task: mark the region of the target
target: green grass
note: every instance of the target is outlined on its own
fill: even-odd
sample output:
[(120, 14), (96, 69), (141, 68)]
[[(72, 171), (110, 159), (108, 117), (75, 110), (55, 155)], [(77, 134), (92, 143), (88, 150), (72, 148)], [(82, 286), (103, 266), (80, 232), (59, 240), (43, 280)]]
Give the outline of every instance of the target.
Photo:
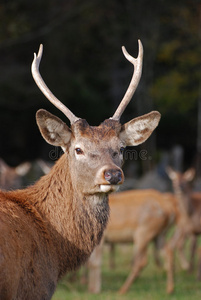
[(53, 298), (53, 300), (129, 300), (172, 300), (201, 300), (201, 282), (196, 281), (196, 272), (189, 274), (188, 272), (182, 271), (177, 261), (175, 267), (175, 292), (171, 295), (166, 295), (166, 274), (164, 270), (157, 267), (153, 261), (152, 256), (152, 246), (149, 250), (149, 261), (146, 267), (144, 268), (139, 277), (132, 285), (129, 291), (126, 295), (118, 295), (118, 290), (124, 282), (130, 270), (132, 253), (132, 246), (127, 246), (118, 246), (117, 251), (115, 256), (116, 260), (116, 266), (115, 270), (110, 270), (108, 264), (108, 250), (106, 246), (104, 249), (104, 255), (102, 271), (102, 292), (98, 295), (94, 295), (87, 292), (87, 286), (80, 283), (80, 279), (83, 271), (82, 268), (77, 275), (77, 279), (73, 282), (69, 275), (62, 279), (58, 286)]

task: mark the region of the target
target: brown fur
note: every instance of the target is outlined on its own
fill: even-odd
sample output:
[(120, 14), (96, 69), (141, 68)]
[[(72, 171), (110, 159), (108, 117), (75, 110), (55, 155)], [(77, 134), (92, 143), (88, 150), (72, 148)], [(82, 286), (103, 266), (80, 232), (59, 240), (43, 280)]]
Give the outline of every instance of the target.
[(0, 224), (1, 228), (0, 233), (1, 246), (0, 263), (1, 274), (0, 287), (0, 291), (1, 299), (50, 299), (55, 289), (58, 279), (68, 271), (75, 269), (88, 258), (95, 245), (99, 243), (104, 229), (106, 225), (109, 211), (107, 197), (100, 196), (100, 206), (96, 208), (85, 203), (88, 199), (80, 199), (75, 196), (69, 203), (67, 192), (71, 188), (63, 189), (63, 186), (70, 185), (67, 169), (65, 155), (65, 153), (57, 163), (49, 174), (43, 177), (35, 185), (24, 190), (19, 190), (11, 192), (0, 192)]
[[(104, 235), (104, 242), (108, 243), (113, 245), (117, 243), (134, 243), (135, 254), (133, 264), (129, 275), (119, 292), (122, 294), (127, 292), (131, 285), (137, 278), (147, 262), (147, 251), (148, 247), (151, 242), (159, 243), (171, 225), (180, 222), (180, 218), (179, 209), (176, 197), (170, 193), (164, 193), (154, 190), (131, 190), (112, 194), (109, 197), (110, 211), (111, 209), (110, 219)], [(98, 246), (96, 248), (89, 260), (89, 291), (93, 293), (98, 293), (101, 289), (101, 274), (100, 270), (101, 266), (101, 256), (102, 254)], [(167, 290), (169, 287), (169, 278), (172, 270), (169, 268), (173, 266), (169, 263), (170, 259), (167, 247), (167, 250), (164, 244), (160, 246), (164, 246), (164, 254), (166, 255), (167, 265), (167, 275), (168, 279), (167, 284)], [(155, 252), (155, 257), (159, 263), (158, 252)]]
[[(113, 251), (115, 243), (123, 243), (134, 242), (135, 252), (134, 261), (129, 275), (119, 292), (122, 294), (126, 293), (147, 263), (147, 249), (150, 242), (155, 242), (156, 247), (162, 246), (165, 259), (167, 275), (167, 293), (172, 293), (174, 289), (174, 279), (173, 275), (174, 269), (174, 259), (173, 250), (178, 249), (178, 256), (182, 268), (186, 270), (189, 264), (183, 252), (183, 243), (187, 234), (191, 233), (193, 228), (194, 233), (199, 233), (200, 228), (201, 204), (201, 197), (200, 193), (195, 193), (191, 194), (191, 198), (187, 202), (191, 201), (194, 213), (191, 211), (190, 220), (188, 214), (184, 214), (183, 207), (180, 202), (184, 199), (180, 199), (172, 193), (161, 193), (155, 190), (131, 190), (109, 195), (109, 202), (111, 211), (110, 218), (107, 228), (104, 234), (104, 242), (109, 243)], [(102, 254), (101, 250), (102, 244), (96, 248), (89, 260), (89, 291), (93, 293), (98, 293), (101, 289), (101, 258)], [(176, 225), (173, 232), (172, 236), (169, 240), (165, 241), (165, 234), (171, 225)], [(160, 264), (157, 247), (154, 252), (156, 262)], [(111, 255), (113, 266), (114, 256), (114, 252)], [(199, 268), (198, 277), (201, 272)], [(200, 263), (199, 267), (201, 267), (201, 258)], [(163, 243), (161, 244), (161, 237)]]

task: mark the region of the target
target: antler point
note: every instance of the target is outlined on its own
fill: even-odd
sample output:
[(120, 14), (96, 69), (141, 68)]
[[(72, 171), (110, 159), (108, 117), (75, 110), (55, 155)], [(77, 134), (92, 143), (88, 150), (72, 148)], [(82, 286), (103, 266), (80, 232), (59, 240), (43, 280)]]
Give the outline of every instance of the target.
[(43, 51), (43, 44), (40, 44), (38, 54), (37, 56), (40, 57), (42, 57)]

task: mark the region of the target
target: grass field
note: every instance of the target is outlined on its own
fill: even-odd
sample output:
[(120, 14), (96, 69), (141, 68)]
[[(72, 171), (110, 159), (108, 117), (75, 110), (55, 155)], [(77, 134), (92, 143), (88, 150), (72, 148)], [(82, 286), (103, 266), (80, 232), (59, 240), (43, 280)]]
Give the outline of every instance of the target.
[(178, 300), (201, 300), (201, 282), (196, 281), (196, 272), (189, 274), (181, 269), (177, 261), (175, 265), (175, 292), (171, 295), (166, 295), (166, 275), (164, 270), (157, 267), (154, 263), (152, 257), (152, 246), (149, 250), (149, 261), (147, 266), (145, 267), (140, 276), (133, 284), (129, 292), (125, 295), (118, 295), (117, 291), (123, 283), (130, 269), (132, 253), (132, 248), (131, 244), (126, 246), (118, 246), (116, 250), (116, 266), (115, 270), (110, 270), (108, 265), (108, 248), (104, 247), (104, 255), (102, 271), (102, 292), (98, 295), (92, 295), (87, 292), (87, 286), (80, 284), (80, 278), (82, 271), (81, 269), (76, 280), (73, 283), (67, 276), (60, 282), (54, 295), (53, 300), (121, 300)]

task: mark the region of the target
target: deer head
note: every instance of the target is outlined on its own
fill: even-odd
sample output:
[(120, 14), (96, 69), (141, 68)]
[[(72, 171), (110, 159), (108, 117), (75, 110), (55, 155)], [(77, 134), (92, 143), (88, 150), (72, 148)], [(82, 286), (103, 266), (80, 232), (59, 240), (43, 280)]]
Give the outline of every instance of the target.
[(191, 192), (191, 188), (190, 183), (191, 183), (195, 176), (195, 169), (191, 168), (182, 173), (174, 170), (170, 167), (167, 167), (166, 171), (168, 175), (172, 182), (174, 192), (177, 197), (179, 201), (179, 206), (182, 214), (185, 215), (190, 215), (192, 212), (192, 202), (190, 196)]
[(168, 167), (167, 166), (166, 171), (169, 177), (173, 183), (173, 186), (175, 190), (179, 189), (184, 192), (188, 191), (186, 189), (191, 181), (193, 181), (193, 180), (195, 176), (195, 169), (193, 168), (191, 168), (187, 170), (183, 173), (176, 171), (170, 167)]
[(20, 188), (22, 184), (22, 177), (24, 177), (29, 171), (31, 167), (31, 163), (27, 162), (22, 163), (19, 165), (15, 167), (10, 167), (4, 160), (0, 158), (0, 188), (3, 189), (7, 190), (15, 188)]
[(121, 167), (123, 159), (123, 149), (127, 146), (134, 146), (143, 143), (151, 134), (158, 124), (160, 119), (160, 114), (155, 111), (134, 119), (123, 125), (120, 122), (120, 118), (123, 112), (130, 101), (136, 89), (140, 79), (142, 70), (143, 48), (139, 40), (139, 53), (137, 59), (131, 57), (123, 46), (122, 49), (125, 56), (134, 66), (134, 71), (133, 76), (127, 91), (120, 104), (113, 116), (102, 123), (98, 126), (90, 126), (86, 120), (77, 117), (62, 103), (55, 97), (46, 85), (39, 72), (39, 66), (44, 46), (40, 45), (38, 55), (34, 54), (34, 59), (32, 65), (32, 72), (34, 80), (40, 89), (53, 105), (55, 105), (70, 121), (71, 125), (70, 129), (62, 120), (43, 109), (39, 110), (36, 115), (37, 124), (44, 139), (53, 146), (61, 146), (67, 158), (71, 172), (72, 181), (75, 189), (81, 191), (85, 194), (106, 193), (114, 191), (124, 180), (124, 176)]

